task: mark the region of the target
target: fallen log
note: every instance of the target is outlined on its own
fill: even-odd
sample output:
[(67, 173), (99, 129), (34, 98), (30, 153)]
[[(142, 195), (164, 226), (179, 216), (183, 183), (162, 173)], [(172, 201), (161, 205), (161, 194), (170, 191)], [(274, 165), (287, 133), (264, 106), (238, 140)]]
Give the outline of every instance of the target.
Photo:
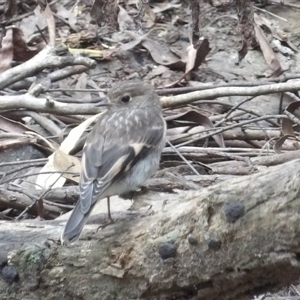
[(97, 231), (95, 225), (87, 225), (79, 243), (63, 246), (59, 244), (59, 235), (63, 228), (63, 222), (56, 222), (14, 223), (0, 222), (0, 264), (1, 268), (0, 289), (0, 299), (50, 299), (162, 299), (249, 299), (250, 295), (277, 290), (300, 278), (300, 160), (295, 160), (278, 166), (268, 168), (252, 175), (230, 179), (198, 191), (180, 192), (171, 195), (156, 193), (152, 201), (155, 214), (140, 218), (126, 218)]

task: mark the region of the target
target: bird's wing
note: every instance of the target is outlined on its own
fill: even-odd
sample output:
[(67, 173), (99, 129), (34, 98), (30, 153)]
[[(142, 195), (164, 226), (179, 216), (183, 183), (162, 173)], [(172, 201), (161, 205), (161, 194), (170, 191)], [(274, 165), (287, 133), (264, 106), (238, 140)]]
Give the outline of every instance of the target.
[(129, 122), (126, 117), (120, 115), (116, 112), (113, 118), (105, 118), (100, 119), (93, 129), (87, 140), (83, 153), (82, 160), (82, 170), (80, 182), (80, 201), (81, 211), (84, 215), (89, 212), (92, 206), (114, 181), (134, 166), (138, 160), (144, 157), (154, 148), (158, 147), (164, 138), (165, 134), (165, 124), (162, 117), (154, 115), (154, 124), (150, 125), (144, 122), (146, 119), (143, 111)]

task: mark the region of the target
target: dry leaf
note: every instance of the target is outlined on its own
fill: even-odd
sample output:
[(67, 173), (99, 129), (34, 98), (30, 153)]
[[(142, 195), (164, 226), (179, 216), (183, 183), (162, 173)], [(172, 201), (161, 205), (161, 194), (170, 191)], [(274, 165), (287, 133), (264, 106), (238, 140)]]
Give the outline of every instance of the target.
[[(40, 173), (47, 172), (54, 172), (59, 171), (55, 168), (61, 164), (55, 162), (55, 159), (57, 152), (62, 152), (67, 155), (71, 152), (76, 145), (78, 141), (87, 128), (94, 122), (98, 119), (103, 112), (102, 112), (86, 120), (82, 123), (70, 131), (70, 132), (66, 139), (62, 143), (60, 147), (54, 153), (48, 157), (48, 161), (46, 165), (41, 169)], [(53, 188), (58, 187), (62, 187), (67, 179), (60, 173), (53, 173), (51, 174), (38, 174), (36, 181), (36, 189), (40, 189), (52, 187)], [(56, 156), (60, 158), (63, 154)], [(59, 170), (62, 171), (67, 171), (65, 170)]]
[(116, 28), (118, 24), (117, 20), (118, 12), (118, 0), (95, 0), (92, 7), (91, 12), (91, 16), (96, 20), (97, 24), (101, 27), (104, 25), (106, 25), (115, 29), (117, 29)]
[(69, 135), (66, 138), (62, 143), (59, 149), (66, 153), (70, 153), (76, 145), (78, 141), (82, 135), (90, 125), (98, 119), (104, 112), (101, 112), (101, 113), (94, 115), (96, 116), (91, 117), (70, 131)]
[(165, 11), (168, 10), (175, 8), (180, 8), (181, 6), (181, 4), (177, 4), (168, 2), (166, 3), (151, 3), (151, 4), (153, 7), (153, 12), (156, 13), (160, 13)]
[(78, 183), (79, 181), (79, 176), (81, 168), (81, 164), (80, 160), (76, 157), (69, 155), (65, 153), (59, 149), (57, 149), (54, 154), (53, 163), (54, 169), (59, 172), (60, 171), (64, 171), (73, 172), (77, 174), (63, 174), (64, 177), (74, 182)]
[(55, 45), (55, 36), (56, 38), (55, 29), (55, 22), (54, 17), (47, 1), (48, 0), (38, 0), (37, 2), (41, 9), (42, 13), (46, 20), (48, 28), (49, 36), (49, 44), (54, 47)]
[(282, 147), (284, 143), (287, 139), (291, 139), (296, 141), (292, 144), (294, 145), (296, 149), (300, 149), (299, 141), (295, 136), (291, 135), (284, 135), (283, 137), (279, 138), (276, 142), (274, 146), (274, 150), (277, 154), (281, 153)]
[(5, 117), (0, 115), (0, 129), (6, 132), (17, 133), (25, 134), (24, 133), (26, 132), (31, 131), (33, 130), (29, 128), (23, 124), (19, 122), (14, 121)]
[(146, 22), (145, 26), (146, 28), (150, 28), (154, 26), (155, 24), (155, 14), (152, 9), (148, 4), (146, 7), (145, 14)]
[(281, 42), (285, 42), (294, 52), (298, 52), (298, 50), (296, 46), (291, 42), (286, 32), (283, 31), (275, 26), (273, 22), (266, 18), (262, 15), (254, 14), (255, 22), (257, 26), (264, 26), (268, 28), (271, 32), (273, 37)]
[(264, 57), (267, 63), (272, 70), (274, 70), (272, 77), (276, 77), (282, 74), (283, 70), (272, 48), (266, 38), (261, 28), (256, 25), (255, 26), (255, 33)]
[(121, 45), (120, 48), (123, 51), (127, 51), (131, 50), (141, 43), (146, 37), (147, 37), (148, 33), (144, 35), (141, 36), (133, 32), (128, 31), (127, 34), (128, 34), (135, 39), (127, 43)]
[[(282, 122), (282, 131), (284, 135), (294, 136), (295, 138), (295, 133), (293, 128), (293, 124), (292, 120), (288, 119), (283, 119)], [(287, 106), (285, 110), (292, 114), (300, 107), (300, 101), (294, 101)]]
[[(76, 86), (75, 84), (75, 89), (77, 90), (82, 89), (86, 89), (87, 87), (87, 74), (85, 73), (83, 73), (78, 76)], [(90, 92), (75, 92), (74, 94), (76, 99), (82, 99), (82, 103), (87, 102), (91, 102), (92, 97)]]
[(149, 38), (145, 38), (142, 42), (142, 44), (149, 52), (151, 56), (155, 62), (161, 65), (164, 65), (170, 68), (170, 69), (183, 71), (185, 68), (185, 63), (181, 61), (181, 59), (174, 54), (164, 45), (164, 46), (157, 42)]
[(52, 188), (56, 188), (61, 187), (65, 184), (66, 180), (66, 178), (62, 176), (64, 174), (58, 173), (51, 173), (56, 171), (55, 167), (54, 166), (54, 157), (55, 151), (53, 154), (48, 157), (48, 161), (46, 165), (40, 170), (40, 173), (43, 173), (52, 172), (48, 174), (40, 174), (37, 176), (36, 183), (36, 189)]
[(11, 68), (12, 60), (13, 62), (13, 29), (11, 28), (6, 31), (6, 35), (3, 37), (2, 42), (2, 48), (0, 54), (0, 74)]
[(2, 49), (0, 55), (0, 74), (7, 70), (11, 68), (11, 64), (13, 60), (20, 62), (23, 62), (29, 60), (39, 52), (39, 50), (35, 48), (31, 47), (31, 49), (28, 48), (26, 43), (24, 37), (22, 30), (16, 27), (7, 29), (6, 34), (2, 41)]
[(15, 14), (17, 10), (17, 1), (15, 0), (7, 0), (6, 2), (5, 0), (4, 7), (4, 15), (7, 20), (11, 19)]
[(129, 15), (125, 9), (121, 6), (119, 6), (118, 21), (119, 26), (119, 30), (122, 32), (126, 30), (131, 30), (135, 31), (136, 29), (136, 28), (135, 24), (133, 20)]
[(200, 45), (199, 43), (197, 48), (195, 48), (191, 43), (188, 47), (187, 50), (188, 56), (187, 54), (186, 70), (182, 77), (176, 81), (172, 83), (165, 86), (166, 87), (171, 87), (177, 84), (185, 78), (193, 71), (197, 69), (198, 69), (201, 64), (205, 59), (211, 49), (209, 45), (208, 39), (204, 39)]
[[(173, 125), (178, 126), (177, 120), (178, 121), (187, 121), (184, 123), (179, 125), (182, 126), (187, 126), (189, 122), (190, 123), (201, 125), (206, 129), (211, 129), (215, 128), (213, 124), (209, 118), (194, 110), (189, 110), (189, 111), (179, 114), (172, 116), (166, 117), (165, 119), (168, 123), (168, 125)], [(222, 134), (218, 134), (211, 136), (220, 147), (225, 148), (225, 144), (224, 141)]]

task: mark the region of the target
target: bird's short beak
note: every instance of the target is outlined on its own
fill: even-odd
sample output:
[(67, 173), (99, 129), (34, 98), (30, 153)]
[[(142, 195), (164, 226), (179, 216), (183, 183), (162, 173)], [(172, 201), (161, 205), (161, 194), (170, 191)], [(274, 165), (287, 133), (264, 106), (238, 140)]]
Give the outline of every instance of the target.
[(96, 105), (94, 106), (98, 107), (107, 106), (105, 107), (112, 105), (110, 103), (102, 101), (100, 101), (94, 104)]

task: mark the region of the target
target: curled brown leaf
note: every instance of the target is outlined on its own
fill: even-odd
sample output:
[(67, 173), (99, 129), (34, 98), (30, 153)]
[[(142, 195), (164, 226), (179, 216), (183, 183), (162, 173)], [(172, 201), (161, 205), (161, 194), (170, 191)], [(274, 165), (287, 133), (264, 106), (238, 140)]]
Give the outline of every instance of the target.
[[(188, 125), (189, 122), (190, 123), (200, 125), (204, 127), (206, 129), (211, 129), (215, 128), (213, 124), (209, 118), (202, 114), (194, 110), (189, 110), (189, 111), (179, 114), (168, 117), (165, 118), (168, 123), (172, 126), (172, 125), (176, 127), (178, 125), (177, 121), (186, 121)], [(221, 133), (212, 136), (215, 141), (220, 147), (225, 148), (225, 145), (223, 137)], [(182, 126), (182, 124), (179, 125)]]

